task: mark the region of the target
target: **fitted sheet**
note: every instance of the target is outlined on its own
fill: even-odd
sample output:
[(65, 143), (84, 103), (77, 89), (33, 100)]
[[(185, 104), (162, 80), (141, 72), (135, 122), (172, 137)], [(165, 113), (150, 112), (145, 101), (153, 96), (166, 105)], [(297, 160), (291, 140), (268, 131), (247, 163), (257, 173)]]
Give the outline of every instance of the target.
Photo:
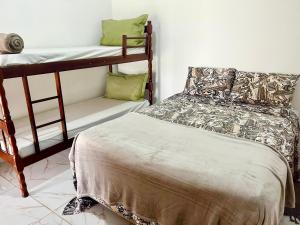
[[(125, 101), (112, 99), (108, 99), (103, 97), (96, 98), (65, 106), (65, 113), (67, 122), (68, 136), (70, 138), (75, 136), (80, 132), (88, 128), (119, 117), (127, 113), (136, 111), (149, 105), (148, 100), (136, 101)], [(28, 116), (20, 119), (13, 120), (16, 128), (16, 135), (17, 143), (21, 157), (28, 156), (34, 152), (33, 140)], [(41, 149), (44, 149), (60, 142), (63, 140), (61, 132), (61, 122), (38, 130), (38, 133)], [(60, 118), (58, 109), (54, 109), (52, 110), (46, 111), (35, 115), (37, 125), (46, 123)], [(3, 141), (1, 141), (1, 147), (4, 148)]]
[[(57, 48), (45, 48), (29, 49), (25, 49), (19, 54), (0, 54), (0, 65), (1, 67), (17, 65), (32, 64), (47, 63), (52, 62), (74, 60), (85, 59), (102, 57), (115, 56), (122, 56), (122, 46), (87, 46), (85, 47), (79, 47)], [(131, 48), (127, 50), (127, 55), (136, 54), (140, 54), (145, 53), (145, 48)]]

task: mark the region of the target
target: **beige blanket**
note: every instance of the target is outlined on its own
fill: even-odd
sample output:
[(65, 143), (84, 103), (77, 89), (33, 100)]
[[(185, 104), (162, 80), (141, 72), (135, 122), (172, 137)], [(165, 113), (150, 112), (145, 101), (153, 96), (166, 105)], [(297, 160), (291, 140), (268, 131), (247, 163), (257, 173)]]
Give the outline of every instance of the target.
[(19, 53), (23, 50), (24, 46), (24, 44), (23, 40), (18, 34), (12, 33), (7, 34), (3, 33), (0, 33), (0, 53)]
[(280, 219), (283, 214), (284, 206), (293, 207), (295, 203), (293, 184), (290, 170), (284, 158), (270, 148), (258, 143), (241, 139), (236, 139), (204, 130), (171, 123), (135, 113), (130, 113), (120, 118), (92, 128), (81, 133), (74, 143), (70, 155), (70, 159), (77, 176), (77, 197), (89, 196), (97, 200), (105, 202), (113, 206), (120, 202), (129, 210), (140, 216), (157, 222), (161, 225), (240, 225), (244, 224), (251, 225), (257, 224), (274, 225), (279, 224)]

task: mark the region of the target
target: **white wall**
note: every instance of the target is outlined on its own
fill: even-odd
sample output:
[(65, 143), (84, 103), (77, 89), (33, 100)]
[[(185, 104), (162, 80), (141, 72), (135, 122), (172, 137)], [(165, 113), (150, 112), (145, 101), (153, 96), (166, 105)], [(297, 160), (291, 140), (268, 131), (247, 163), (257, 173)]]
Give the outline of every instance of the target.
[[(130, 18), (145, 13), (149, 14), (154, 26), (154, 48), (156, 63), (155, 67), (157, 83), (156, 95), (160, 100), (183, 90), (188, 65), (209, 66), (232, 66), (242, 70), (268, 72), (300, 73), (300, 12), (300, 1), (296, 0), (243, 0), (191, 0), (187, 1), (155, 0), (87, 0), (47, 0), (43, 1), (35, 0), (0, 0), (1, 9), (0, 20), (0, 32), (17, 32), (24, 38), (26, 47), (60, 47), (93, 45), (98, 44), (101, 32), (100, 23), (103, 18)], [(66, 104), (102, 95), (104, 89), (106, 68), (97, 68), (72, 72), (62, 73), (62, 82), (64, 94), (64, 99)], [(13, 115), (17, 117), (27, 114), (25, 104), (22, 84), (20, 79), (4, 81)], [(34, 99), (53, 95), (55, 90), (52, 77), (34, 77), (30, 79), (30, 83)], [(55, 106), (55, 101), (50, 104), (42, 104), (38, 111)], [(300, 110), (300, 87), (297, 91), (296, 105)], [(131, 66), (119, 66), (126, 72)]]
[[(190, 0), (186, 1), (160, 0), (112, 0), (112, 12), (115, 17), (130, 17), (144, 13), (149, 13), (153, 22), (156, 42), (157, 71), (159, 95), (161, 99), (183, 90), (187, 73), (188, 65), (202, 66), (234, 67), (241, 70), (265, 72), (300, 73), (300, 0), (243, 0)], [(300, 84), (295, 101), (298, 109), (300, 109)]]
[[(24, 39), (26, 48), (61, 47), (98, 45), (100, 39), (101, 29), (101, 20), (112, 17), (111, 0), (90, 0), (86, 1), (82, 0), (15, 0), (0, 0), (1, 13), (0, 14), (0, 32), (15, 32), (21, 35)], [(66, 104), (102, 95), (104, 89), (106, 68), (98, 68), (62, 73), (61, 77), (64, 95), (64, 100)], [(19, 117), (27, 114), (22, 84), (19, 78), (14, 80), (6, 80), (5, 85), (13, 117)], [(36, 76), (30, 79), (30, 86), (32, 91), (33, 99), (44, 97), (48, 97), (55, 94), (53, 78), (49, 76), (48, 78)], [(41, 104), (36, 110), (44, 110), (58, 105), (54, 100), (49, 104)]]

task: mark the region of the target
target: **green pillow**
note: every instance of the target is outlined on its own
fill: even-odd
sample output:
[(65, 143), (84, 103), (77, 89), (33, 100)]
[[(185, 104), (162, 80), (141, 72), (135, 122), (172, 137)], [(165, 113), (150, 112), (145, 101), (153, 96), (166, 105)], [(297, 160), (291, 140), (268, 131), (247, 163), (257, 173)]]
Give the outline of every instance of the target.
[(127, 74), (120, 72), (113, 75), (129, 76), (143, 76), (144, 78), (144, 82), (142, 87), (141, 98), (144, 98), (145, 94), (146, 85), (148, 81), (148, 73), (136, 74)]
[(129, 75), (108, 73), (106, 86), (105, 97), (108, 98), (123, 100), (137, 101), (142, 99), (144, 98), (145, 88), (147, 80), (147, 74), (133, 75)]
[[(144, 27), (146, 22), (148, 18), (148, 14), (146, 14), (139, 17), (133, 19), (119, 20), (103, 20), (102, 23), (102, 32), (101, 45), (116, 46), (121, 46), (122, 44), (122, 35), (126, 35), (130, 37), (143, 37), (144, 35)], [(135, 39), (131, 40), (127, 40), (127, 45), (130, 46), (135, 46), (144, 45), (144, 40), (142, 39)]]

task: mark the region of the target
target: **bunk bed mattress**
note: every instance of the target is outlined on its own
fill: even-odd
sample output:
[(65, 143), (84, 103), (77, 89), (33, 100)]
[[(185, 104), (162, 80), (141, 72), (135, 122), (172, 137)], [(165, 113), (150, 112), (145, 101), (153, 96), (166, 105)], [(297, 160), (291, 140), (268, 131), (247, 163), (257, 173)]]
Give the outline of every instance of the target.
[[(46, 63), (52, 62), (73, 60), (86, 59), (103, 57), (116, 56), (122, 56), (122, 47), (118, 46), (89, 46), (87, 47), (81, 47), (59, 48), (50, 48), (24, 49), (23, 53), (15, 54), (0, 54), (0, 66), (3, 67), (17, 65), (33, 64)], [(145, 48), (131, 48), (127, 50), (127, 55), (136, 54), (145, 54)]]
[[(129, 112), (133, 112), (143, 108), (149, 105), (148, 100), (138, 101), (125, 101), (110, 99), (101, 97), (88, 100), (82, 102), (65, 106), (65, 113), (67, 121), (68, 136), (69, 138), (74, 137), (80, 132), (91, 127), (119, 117)], [(16, 137), (20, 155), (23, 157), (30, 155), (34, 152), (33, 140), (28, 116), (20, 119), (13, 120), (16, 128)], [(61, 132), (61, 123), (58, 123), (38, 130), (38, 134), (40, 143), (41, 150), (63, 141), (63, 138)], [(55, 109), (40, 113), (35, 115), (37, 125), (46, 123), (55, 120), (59, 118), (59, 113), (58, 109)], [(1, 143), (3, 148), (3, 143)]]

